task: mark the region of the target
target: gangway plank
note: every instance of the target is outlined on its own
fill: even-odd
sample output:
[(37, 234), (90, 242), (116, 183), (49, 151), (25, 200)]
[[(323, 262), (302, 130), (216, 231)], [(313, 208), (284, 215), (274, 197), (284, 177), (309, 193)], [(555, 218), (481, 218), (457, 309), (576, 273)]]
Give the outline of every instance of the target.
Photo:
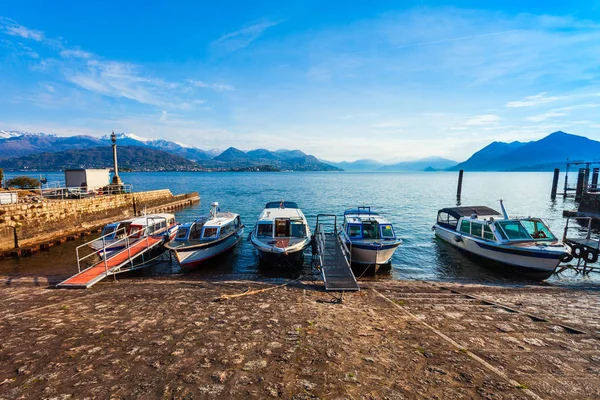
[(146, 253), (163, 243), (163, 237), (157, 237), (149, 236), (136, 242), (117, 252), (107, 257), (99, 262), (58, 284), (57, 287), (66, 288), (88, 288), (110, 275), (114, 275), (118, 272), (122, 272), (121, 268), (131, 263), (135, 259)]
[[(358, 283), (351, 268), (350, 253), (345, 244), (340, 240), (337, 229), (337, 219), (335, 215), (319, 214), (317, 217), (317, 225), (315, 229), (314, 244), (314, 259), (317, 263), (321, 271), (326, 291), (356, 291), (360, 290)], [(326, 224), (318, 222), (320, 217), (334, 217), (333, 231), (325, 232)]]

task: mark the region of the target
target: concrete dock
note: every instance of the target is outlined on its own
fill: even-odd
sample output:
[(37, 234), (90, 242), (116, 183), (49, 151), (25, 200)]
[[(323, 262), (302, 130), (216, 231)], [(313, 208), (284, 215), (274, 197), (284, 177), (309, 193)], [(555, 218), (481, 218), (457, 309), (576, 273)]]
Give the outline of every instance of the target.
[[(185, 276), (104, 281), (88, 291), (46, 289), (43, 281), (26, 278), (0, 281), (0, 398), (64, 399), (73, 398), (173, 399), (212, 398), (355, 399), (468, 398), (501, 399), (551, 398), (585, 399), (600, 398), (600, 291), (596, 289), (580, 290), (537, 286), (516, 288), (420, 282), (384, 281), (362, 281), (361, 291), (346, 294), (341, 304), (324, 291), (320, 282), (307, 282), (275, 288), (278, 284), (251, 281), (193, 280)], [(269, 288), (268, 290), (226, 300), (217, 300), (222, 296)]]

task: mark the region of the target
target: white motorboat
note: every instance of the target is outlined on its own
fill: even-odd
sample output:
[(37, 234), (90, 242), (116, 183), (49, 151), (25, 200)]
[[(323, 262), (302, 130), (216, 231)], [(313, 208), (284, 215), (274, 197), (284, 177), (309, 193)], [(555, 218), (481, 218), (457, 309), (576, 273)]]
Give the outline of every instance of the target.
[(529, 277), (543, 280), (551, 276), (561, 261), (566, 262), (571, 258), (567, 248), (550, 230), (547, 224), (540, 218), (529, 217), (525, 218), (509, 218), (501, 201), (502, 214), (490, 208), (482, 206), (474, 206), (445, 208), (438, 211), (437, 223), (433, 227), (436, 236), (455, 247), (472, 255), (477, 256), (485, 260), (494, 262), (505, 268), (509, 267), (523, 273)]
[(175, 238), (165, 245), (166, 248), (174, 252), (183, 270), (188, 271), (197, 267), (205, 261), (223, 253), (233, 248), (243, 235), (244, 225), (241, 223), (239, 214), (228, 212), (218, 212), (218, 202), (213, 202), (208, 216), (201, 217), (194, 221), (181, 225)]
[(352, 263), (373, 266), (376, 273), (381, 265), (388, 264), (396, 249), (401, 245), (402, 241), (397, 237), (392, 224), (388, 219), (371, 210), (371, 207), (359, 207), (356, 209), (350, 209), (345, 211), (343, 225), (340, 235), (350, 250)]
[(303, 258), (303, 251), (311, 242), (311, 232), (306, 219), (303, 213), (295, 202), (282, 201), (280, 202), (270, 202), (266, 204), (265, 208), (260, 215), (254, 229), (250, 235), (251, 242), (258, 251), (261, 259), (272, 264), (280, 265), (293, 264), (300, 262)]
[(148, 236), (165, 236), (167, 241), (174, 238), (179, 226), (176, 222), (174, 214), (163, 213), (161, 214), (151, 214), (107, 224), (102, 231), (102, 236), (98, 239), (90, 243), (90, 247), (99, 252), (105, 252), (110, 253), (124, 248)]

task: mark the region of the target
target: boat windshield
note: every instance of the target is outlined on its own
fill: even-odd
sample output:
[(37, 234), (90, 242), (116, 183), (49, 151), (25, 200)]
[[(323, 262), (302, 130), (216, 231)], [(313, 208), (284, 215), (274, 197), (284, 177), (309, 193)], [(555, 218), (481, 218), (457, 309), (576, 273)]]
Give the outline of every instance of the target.
[(506, 221), (497, 221), (496, 224), (500, 226), (501, 229), (499, 229), (500, 235), (506, 240), (531, 240), (532, 238), (520, 221), (516, 220), (510, 220)]
[(363, 224), (363, 237), (366, 239), (379, 239), (377, 223), (365, 222)]
[(362, 236), (361, 231), (361, 225), (357, 224), (349, 224), (348, 227), (347, 232), (349, 237), (352, 238), (359, 238)]
[(102, 232), (102, 236), (111, 235), (116, 231), (116, 225), (105, 226)]
[(273, 224), (267, 223), (269, 224), (258, 224), (257, 227), (257, 236), (260, 237), (272, 237), (273, 228)]
[(189, 228), (185, 227), (187, 228), (179, 228), (177, 233), (176, 238), (178, 240), (184, 240), (186, 239), (189, 232)]
[(381, 235), (382, 239), (392, 239), (395, 237), (392, 225), (381, 225), (380, 227), (381, 231)]
[(306, 235), (306, 230), (304, 224), (300, 221), (291, 221), (290, 226), (290, 236), (293, 237), (305, 237)]
[(532, 237), (537, 240), (556, 240), (556, 238), (547, 226), (541, 219), (537, 218), (530, 218), (526, 219), (522, 219), (521, 223)]

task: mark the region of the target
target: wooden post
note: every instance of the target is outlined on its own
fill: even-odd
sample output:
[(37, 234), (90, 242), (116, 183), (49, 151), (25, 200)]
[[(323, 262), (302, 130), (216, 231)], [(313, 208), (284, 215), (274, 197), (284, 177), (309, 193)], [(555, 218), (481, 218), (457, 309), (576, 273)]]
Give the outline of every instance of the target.
[(557, 188), (559, 177), (560, 169), (555, 167), (554, 172), (552, 187), (551, 194), (551, 199), (555, 199), (556, 198)]
[(586, 168), (584, 170), (584, 181), (583, 192), (587, 192), (588, 191), (588, 187), (589, 181), (590, 172), (589, 163)]
[(464, 170), (461, 169), (459, 172), (458, 184), (457, 191), (457, 200), (460, 200), (461, 196), (462, 189), (462, 185)]
[(13, 227), (14, 231), (14, 247), (15, 249), (19, 248), (19, 243), (17, 231), (17, 226)]
[(575, 197), (575, 201), (580, 201), (582, 196), (583, 192), (585, 177), (585, 170), (584, 168), (580, 168), (577, 180), (576, 193)]
[(593, 192), (597, 192), (598, 180), (598, 179), (600, 168), (594, 168), (593, 170), (591, 186), (590, 188), (591, 188)]

